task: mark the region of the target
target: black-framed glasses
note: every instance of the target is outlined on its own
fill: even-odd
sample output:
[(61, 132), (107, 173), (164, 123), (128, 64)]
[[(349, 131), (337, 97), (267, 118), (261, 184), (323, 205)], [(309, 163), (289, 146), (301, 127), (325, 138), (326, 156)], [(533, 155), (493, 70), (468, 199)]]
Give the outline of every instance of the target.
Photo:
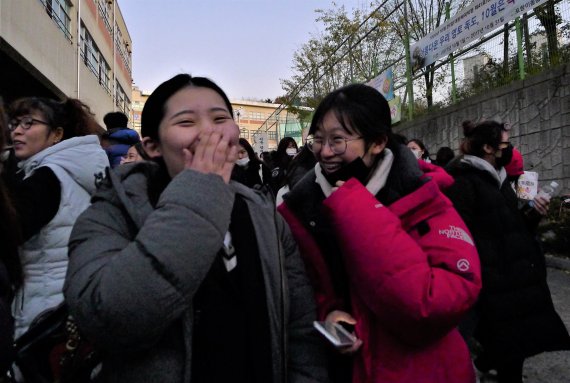
[(12, 119), (8, 124), (8, 128), (10, 131), (14, 131), (16, 129), (20, 126), (25, 130), (26, 130), (30, 129), (33, 125), (40, 124), (49, 125), (47, 122), (43, 121), (27, 116), (28, 117), (16, 118)]
[(339, 136), (330, 137), (325, 140), (324, 138), (320, 137), (309, 136), (306, 140), (307, 147), (314, 153), (317, 153), (321, 151), (326, 142), (333, 153), (337, 155), (340, 155), (345, 153), (347, 149), (347, 142), (362, 139), (362, 137), (351, 138), (347, 138)]

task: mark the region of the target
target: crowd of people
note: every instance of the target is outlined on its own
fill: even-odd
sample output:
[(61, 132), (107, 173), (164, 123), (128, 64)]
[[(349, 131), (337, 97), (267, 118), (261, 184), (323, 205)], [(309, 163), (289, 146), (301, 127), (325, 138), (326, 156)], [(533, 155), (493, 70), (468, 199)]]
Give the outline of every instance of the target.
[(146, 100), (141, 119), (141, 135), (129, 128), (127, 115), (112, 111), (103, 118), (107, 130), (101, 128), (87, 105), (76, 99), (56, 100), (32, 97), (16, 100), (0, 111), (0, 148), (2, 152), (0, 187), (0, 381), (33, 382), (40, 369), (46, 381), (66, 382), (68, 362), (54, 357), (52, 345), (43, 343), (43, 364), (35, 368), (19, 359), (25, 344), (55, 308), (65, 308), (65, 358), (86, 359), (86, 353), (70, 353), (70, 336), (89, 342), (89, 370), (81, 381), (108, 382), (397, 382), (474, 383), (479, 372), (495, 370), (499, 383), (522, 383), (524, 359), (546, 351), (570, 349), (570, 337), (553, 305), (547, 283), (544, 257), (535, 233), (538, 222), (548, 211), (549, 199), (537, 195), (532, 206), (536, 214), (523, 214), (513, 186), (523, 171), (523, 157), (510, 145), (508, 124), (490, 120), (466, 121), (458, 155), (449, 147), (440, 148), (433, 159), (420, 138), (407, 139), (392, 132), (389, 104), (379, 92), (367, 85), (351, 84), (327, 94), (315, 110), (306, 139), (282, 138), (275, 151), (260, 156), (239, 132), (228, 97), (218, 85), (206, 78), (180, 74), (162, 83)]

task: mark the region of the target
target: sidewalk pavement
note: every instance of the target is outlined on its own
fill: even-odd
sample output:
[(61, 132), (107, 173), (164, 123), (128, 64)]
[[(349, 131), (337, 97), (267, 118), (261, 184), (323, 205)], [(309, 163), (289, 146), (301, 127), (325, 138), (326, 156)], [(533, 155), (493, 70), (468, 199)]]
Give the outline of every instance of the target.
[(570, 272), (570, 258), (568, 258), (551, 254), (545, 254), (546, 266), (552, 268), (558, 269), (563, 271)]

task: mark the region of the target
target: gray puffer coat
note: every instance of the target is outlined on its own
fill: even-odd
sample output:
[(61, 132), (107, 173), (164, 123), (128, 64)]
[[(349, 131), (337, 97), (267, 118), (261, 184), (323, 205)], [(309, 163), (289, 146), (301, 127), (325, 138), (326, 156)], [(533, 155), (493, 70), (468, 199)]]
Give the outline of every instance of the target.
[(91, 206), (81, 215), (73, 229), (69, 246), (69, 264), (64, 291), (71, 312), (81, 329), (105, 354), (101, 376), (104, 382), (191, 382), (193, 312), (193, 297), (204, 279), (221, 247), (228, 228), (235, 195), (240, 195), (248, 206), (257, 239), (266, 291), (273, 365), (274, 383), (326, 381), (325, 362), (320, 340), (312, 328), (315, 312), (313, 296), (298, 250), (287, 226), (276, 211), (272, 200), (265, 194), (236, 183), (225, 184), (220, 176), (185, 170), (173, 178), (161, 194), (155, 209), (150, 203), (147, 190), (148, 180), (154, 180), (159, 172), (157, 164), (144, 162), (120, 167), (110, 172), (93, 198)]

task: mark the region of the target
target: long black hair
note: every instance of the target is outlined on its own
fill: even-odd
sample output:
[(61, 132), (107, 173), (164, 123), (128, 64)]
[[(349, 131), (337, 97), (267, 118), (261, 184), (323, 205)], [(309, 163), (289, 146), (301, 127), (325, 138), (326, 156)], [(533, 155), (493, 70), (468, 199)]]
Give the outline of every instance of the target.
[(239, 145), (243, 147), (246, 151), (251, 165), (260, 165), (262, 162), (256, 154), (253, 148), (249, 142), (248, 141), (248, 140), (242, 137), (243, 138), (239, 138)]
[(145, 103), (141, 117), (141, 133), (143, 137), (149, 137), (154, 141), (159, 142), (159, 126), (164, 116), (166, 103), (173, 95), (185, 87), (208, 88), (219, 94), (223, 100), (231, 116), (233, 116), (233, 108), (226, 94), (221, 88), (208, 78), (200, 77), (193, 77), (188, 74), (179, 74), (161, 84), (154, 90)]
[[(143, 138), (148, 137), (157, 143), (160, 141), (159, 134), (159, 127), (166, 111), (166, 103), (174, 94), (186, 87), (199, 87), (211, 89), (221, 96), (231, 116), (233, 116), (233, 109), (227, 96), (221, 88), (209, 79), (202, 77), (193, 77), (188, 74), (179, 74), (159, 85), (151, 94), (145, 103), (141, 117), (141, 134)], [(168, 173), (163, 157), (159, 156), (151, 159), (159, 165), (159, 171), (155, 177), (150, 177), (148, 181), (148, 189), (149, 199), (152, 205), (155, 207), (160, 195), (171, 179)]]
[(426, 146), (423, 142), (423, 141), (417, 138), (412, 138), (414, 139), (410, 139), (407, 143), (413, 142), (414, 143), (419, 146), (423, 153), (421, 157), (422, 160), (428, 159), (430, 156), (429, 152)]
[(478, 123), (474, 123), (470, 121), (464, 121), (463, 123), (464, 139), (460, 147), (461, 152), (464, 154), (472, 155), (483, 158), (485, 154), (484, 145), (488, 145), (495, 149), (499, 148), (501, 141), (502, 133), (509, 130), (505, 124), (495, 121), (490, 120)]
[[(16, 289), (21, 285), (23, 280), (22, 273), (22, 269), (18, 252), (18, 246), (22, 241), (22, 234), (20, 231), (20, 225), (17, 221), (17, 216), (16, 211), (7, 189), (3, 182), (3, 178), (0, 177), (0, 245), (2, 248), (0, 255), (0, 260), (5, 266), (7, 270), (11, 285)], [(5, 141), (5, 134), (7, 123), (6, 117), (1, 99), (0, 100), (0, 152), (3, 152)]]
[(62, 140), (74, 137), (100, 133), (101, 129), (94, 118), (94, 116), (89, 107), (78, 99), (68, 98), (62, 101), (47, 98), (35, 97), (29, 97), (16, 100), (10, 105), (9, 112), (10, 118), (16, 118), (36, 112), (40, 112), (51, 130), (55, 130), (59, 127), (63, 128), (63, 135)]

